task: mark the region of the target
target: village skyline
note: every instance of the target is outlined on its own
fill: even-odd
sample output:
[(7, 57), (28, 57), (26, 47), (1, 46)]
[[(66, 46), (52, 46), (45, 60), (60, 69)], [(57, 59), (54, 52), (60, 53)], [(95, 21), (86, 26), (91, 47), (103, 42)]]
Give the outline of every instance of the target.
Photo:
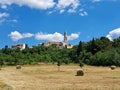
[(24, 43), (28, 44), (30, 46), (37, 45), (40, 43), (52, 41), (63, 41), (63, 37), (64, 31), (66, 31), (68, 36), (68, 42), (74, 45), (78, 44), (80, 42), (78, 41), (83, 41), (87, 42), (88, 41), (93, 39), (91, 38), (98, 38), (102, 36), (107, 37), (111, 40), (120, 36), (120, 23), (119, 25), (120, 17), (120, 11), (119, 13), (120, 7), (120, 1), (118, 0), (46, 0), (48, 1), (42, 0), (32, 0), (28, 1), (20, 0), (14, 1), (16, 0), (0, 0), (0, 48), (2, 48), (6, 45), (10, 46), (9, 47), (13, 44)]

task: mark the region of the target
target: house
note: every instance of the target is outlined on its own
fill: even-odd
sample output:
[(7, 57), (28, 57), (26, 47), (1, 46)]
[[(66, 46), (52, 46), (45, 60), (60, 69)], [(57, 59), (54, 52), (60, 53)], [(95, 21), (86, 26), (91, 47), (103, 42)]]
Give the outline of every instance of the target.
[(20, 48), (18, 49), (23, 50), (26, 48), (26, 44), (22, 43), (20, 44), (13, 44), (12, 47), (14, 49)]

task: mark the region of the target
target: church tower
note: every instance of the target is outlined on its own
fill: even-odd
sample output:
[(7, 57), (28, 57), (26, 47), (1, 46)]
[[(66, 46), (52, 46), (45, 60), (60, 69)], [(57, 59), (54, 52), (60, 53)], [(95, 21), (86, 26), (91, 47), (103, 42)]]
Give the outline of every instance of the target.
[(64, 32), (64, 43), (68, 44), (67, 43), (67, 32)]

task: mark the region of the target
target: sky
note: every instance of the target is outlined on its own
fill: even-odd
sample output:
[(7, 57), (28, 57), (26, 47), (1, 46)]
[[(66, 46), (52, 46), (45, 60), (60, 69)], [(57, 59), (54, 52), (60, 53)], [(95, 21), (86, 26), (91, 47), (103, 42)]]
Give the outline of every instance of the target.
[(76, 45), (81, 41), (87, 42), (93, 38), (99, 38), (102, 36), (106, 37), (112, 40), (119, 37), (120, 35), (120, 0), (0, 0), (0, 48), (4, 48), (7, 44), (10, 48), (12, 44), (25, 43), (29, 45), (30, 47), (34, 45), (36, 46), (41, 43), (51, 41), (63, 41), (63, 36), (64, 32), (67, 32), (68, 38), (68, 43), (75, 45)]

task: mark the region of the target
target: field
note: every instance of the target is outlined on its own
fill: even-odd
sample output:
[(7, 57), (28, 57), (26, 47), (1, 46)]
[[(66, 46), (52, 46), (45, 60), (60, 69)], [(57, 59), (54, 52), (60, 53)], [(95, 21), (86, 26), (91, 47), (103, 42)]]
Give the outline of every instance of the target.
[(23, 66), (21, 70), (20, 69), (16, 69), (15, 66), (3, 67), (2, 71), (1, 69), (0, 72), (0, 90), (120, 90), (120, 68), (118, 67), (114, 70), (112, 70), (108, 67), (101, 67), (87, 66), (83, 67), (85, 74), (84, 76), (76, 76), (76, 71), (80, 69), (81, 68), (77, 65), (63, 65), (60, 67), (60, 71), (58, 73), (58, 69), (56, 65), (50, 65), (40, 64), (42, 65), (28, 66)]

